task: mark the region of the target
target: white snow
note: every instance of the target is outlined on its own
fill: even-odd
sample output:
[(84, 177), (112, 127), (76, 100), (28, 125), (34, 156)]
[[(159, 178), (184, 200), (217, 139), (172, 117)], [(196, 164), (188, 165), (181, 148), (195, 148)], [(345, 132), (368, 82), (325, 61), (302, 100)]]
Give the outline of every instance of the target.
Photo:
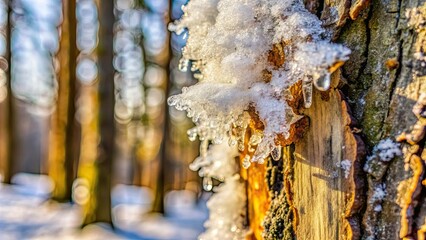
[(396, 143), (390, 139), (389, 138), (382, 140), (374, 147), (373, 152), (377, 152), (380, 158), (380, 160), (387, 162), (393, 159), (394, 157), (403, 155), (402, 154), (402, 153), (398, 143)]
[(204, 233), (199, 236), (198, 240), (219, 240), (226, 239), (241, 240), (245, 239), (246, 231), (244, 227), (245, 204), (246, 200), (244, 184), (240, 182), (239, 175), (237, 175), (227, 178), (225, 182), (215, 189), (216, 193), (211, 197), (207, 203), (209, 210), (210, 216), (204, 225), (207, 229)]
[(346, 179), (349, 177), (350, 171), (352, 166), (352, 162), (350, 160), (346, 159), (336, 163), (336, 167), (337, 167), (343, 170), (344, 171), (344, 175)]
[[(249, 118), (245, 113), (252, 105), (265, 127), (250, 162), (262, 162), (275, 148), (275, 139), (279, 133), (288, 138), (290, 125), (300, 119), (286, 103), (288, 88), (300, 80), (304, 80), (305, 107), (311, 106), (312, 82), (321, 90), (327, 90), (330, 86), (330, 78), (329, 67), (339, 61), (346, 61), (350, 52), (346, 47), (331, 43), (328, 35), (322, 27), (319, 19), (304, 8), (303, 1), (297, 0), (193, 0), (183, 7), (184, 13), (182, 18), (169, 26), (169, 29), (179, 34), (188, 29), (189, 35), (180, 65), (181, 70), (186, 70), (192, 64), (191, 69), (199, 80), (198, 84), (182, 90), (182, 94), (170, 97), (168, 103), (180, 110), (184, 110), (197, 126), (187, 132), (194, 141), (197, 135), (201, 141), (212, 141), (219, 144), (226, 136), (230, 136), (232, 143), (239, 142), (239, 150), (243, 150), (244, 134)], [(285, 64), (277, 67), (268, 61), (268, 54), (274, 44), (284, 43), (283, 51), (285, 56)], [(265, 71), (271, 73), (271, 81), (265, 81)], [(202, 144), (201, 152), (206, 152), (208, 144)]]
[[(221, 144), (213, 145), (192, 163), (190, 167), (193, 171), (198, 170), (201, 177), (203, 177), (203, 186), (205, 190), (214, 190), (214, 193), (207, 203), (210, 215), (208, 220), (205, 223), (206, 230), (203, 234), (199, 236), (199, 240), (245, 239), (246, 231), (244, 227), (246, 200), (246, 196), (245, 185), (240, 179), (236, 157), (238, 157), (238, 151), (236, 146), (228, 146), (229, 139), (225, 139)], [(223, 182), (218, 186), (213, 188), (212, 177)]]
[(194, 239), (203, 231), (203, 224), (208, 215), (205, 198), (200, 199), (197, 204), (195, 193), (188, 191), (173, 191), (166, 195), (166, 210), (168, 215), (166, 217), (155, 215), (145, 215), (150, 209), (152, 201), (152, 193), (148, 188), (124, 185), (119, 185), (114, 188), (112, 194), (113, 212), (115, 227), (114, 231), (110, 226), (103, 224), (94, 224), (81, 229), (82, 215), (81, 208), (76, 204), (59, 204), (48, 200), (51, 189), (51, 180), (46, 176), (30, 174), (18, 174), (15, 180), (16, 185), (10, 185), (0, 184), (0, 240), (42, 239), (46, 240), (61, 239), (69, 240), (78, 239), (88, 240), (117, 239), (148, 239), (152, 240), (159, 239), (169, 240)]
[(374, 147), (371, 155), (367, 157), (367, 160), (363, 168), (364, 171), (371, 174), (374, 170), (372, 167), (375, 161), (386, 163), (390, 161), (397, 156), (401, 156), (402, 152), (400, 148), (400, 144), (395, 142), (389, 138), (381, 140), (381, 141)]
[(370, 202), (381, 201), (383, 200), (386, 195), (386, 184), (382, 183), (383, 184), (378, 184), (374, 190), (374, 192), (370, 200)]
[(236, 164), (235, 157), (238, 156), (238, 150), (234, 147), (230, 147), (225, 143), (215, 145), (211, 145), (205, 157), (200, 156), (196, 158), (192, 164), (190, 165), (190, 169), (194, 171), (199, 170), (199, 175), (203, 177), (209, 177), (214, 178), (221, 181), (224, 181), (226, 177), (232, 176), (238, 169)]
[(369, 204), (375, 205), (374, 206), (373, 210), (376, 212), (381, 212), (382, 210), (382, 206), (381, 204), (383, 200), (386, 196), (386, 184), (382, 183), (381, 184), (377, 184), (374, 190), (373, 194), (369, 200)]
[(381, 212), (382, 210), (382, 206), (380, 204), (376, 204), (378, 205), (375, 205), (374, 210), (376, 212)]

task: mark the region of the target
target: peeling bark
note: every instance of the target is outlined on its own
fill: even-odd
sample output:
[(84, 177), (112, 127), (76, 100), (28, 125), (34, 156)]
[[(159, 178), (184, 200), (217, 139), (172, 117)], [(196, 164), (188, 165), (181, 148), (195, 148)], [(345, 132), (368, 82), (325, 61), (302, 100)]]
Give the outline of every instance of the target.
[[(273, 175), (278, 172), (276, 162), (265, 177), (271, 192), (262, 196), (259, 189), (257, 195), (251, 195), (249, 206), (256, 209), (255, 202), (262, 198), (264, 204), (255, 214), (249, 215), (250, 228), (257, 233), (262, 229), (259, 221), (252, 218), (263, 217), (261, 210), (270, 205), (269, 214), (274, 210), (281, 211), (277, 219), (268, 219), (268, 226), (265, 230), (282, 232), (283, 228), (270, 227), (279, 222), (289, 227), (288, 212), (293, 211), (291, 229), (295, 235), (276, 235), (272, 231), (263, 236), (287, 236), (281, 239), (426, 239), (426, 194), (424, 174), (426, 155), (424, 148), (425, 122), (425, 105), (422, 93), (426, 93), (426, 60), (425, 56), (426, 36), (426, 0), (389, 0), (385, 1), (349, 0), (304, 0), (308, 10), (320, 17), (324, 25), (336, 41), (343, 43), (353, 51), (349, 60), (334, 75), (334, 87), (326, 92), (315, 91), (312, 108), (303, 109), (297, 84), (291, 91), (295, 99), (289, 103), (296, 113), (305, 115), (305, 122), (293, 127), (290, 141), (279, 139), (282, 146), (291, 145), (295, 148), (291, 153), (295, 162), (288, 163), (284, 153), (282, 184)], [(379, 160), (372, 150), (379, 141), (386, 138), (394, 138), (404, 132), (409, 132), (396, 140), (404, 141), (404, 156), (385, 162)], [(348, 177), (334, 164), (346, 159), (352, 163)], [(279, 46), (274, 46), (270, 61), (279, 63), (286, 60), (279, 52)], [(376, 187), (383, 187), (386, 193), (383, 199), (378, 200), (373, 197)], [(249, 192), (262, 173), (255, 178), (248, 178)], [(366, 167), (371, 168), (372, 172), (364, 172), (363, 167), (368, 155), (369, 160)], [(252, 234), (255, 239), (263, 239), (257, 234)], [(279, 201), (283, 204), (279, 207), (274, 201)], [(407, 110), (413, 108), (414, 115)], [(251, 171), (257, 171), (257, 165)]]

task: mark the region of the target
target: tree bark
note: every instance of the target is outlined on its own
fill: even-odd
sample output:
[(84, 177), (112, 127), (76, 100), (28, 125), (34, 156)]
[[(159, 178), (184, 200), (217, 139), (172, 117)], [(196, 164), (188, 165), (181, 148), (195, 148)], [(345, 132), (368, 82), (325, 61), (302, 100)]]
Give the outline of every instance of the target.
[(61, 28), (60, 49), (58, 57), (62, 67), (59, 71), (58, 89), (58, 99), (56, 109), (52, 116), (49, 151), (49, 174), (54, 181), (55, 187), (51, 197), (58, 201), (71, 201), (72, 186), (75, 175), (75, 163), (78, 155), (75, 151), (74, 145), (75, 131), (75, 120), (74, 122), (75, 110), (76, 74), (75, 75), (77, 54), (76, 43), (76, 14), (75, 12), (76, 4), (75, 0), (65, 0), (63, 3), (63, 20)]
[[(170, 189), (170, 181), (167, 180), (170, 178), (170, 154), (169, 148), (170, 140), (170, 124), (169, 107), (167, 103), (167, 98), (169, 95), (172, 78), (169, 65), (172, 57), (171, 46), (171, 35), (168, 30), (166, 33), (167, 36), (167, 40), (164, 46), (162, 57), (163, 55), (165, 57), (161, 65), (165, 69), (166, 75), (164, 92), (165, 92), (166, 99), (164, 103), (163, 135), (159, 155), (159, 159), (157, 173), (158, 171), (153, 206), (152, 211), (158, 213), (164, 214), (165, 212), (164, 200), (166, 192)], [(164, 20), (167, 25), (171, 20), (172, 4), (171, 0), (168, 3), (168, 11)]]
[(89, 176), (89, 187), (91, 190), (91, 195), (85, 206), (85, 214), (84, 225), (96, 222), (103, 222), (112, 224), (111, 209), (111, 185), (112, 163), (114, 156), (114, 141), (115, 131), (114, 108), (115, 97), (114, 90), (113, 44), (113, 34), (114, 18), (113, 9), (114, 5), (113, 1), (103, 1), (99, 0), (97, 3), (99, 14), (99, 42), (97, 50), (99, 73), (98, 94), (97, 119), (98, 117), (97, 126), (94, 126), (98, 133), (98, 138), (97, 154), (92, 171), (93, 176)]
[(8, 11), (8, 20), (6, 30), (7, 48), (6, 59), (8, 66), (5, 71), (7, 79), (7, 97), (5, 101), (6, 103), (6, 136), (7, 140), (6, 141), (5, 168), (4, 173), (3, 182), (11, 184), (11, 179), (16, 171), (14, 162), (15, 146), (15, 120), (14, 116), (15, 114), (14, 99), (12, 91), (11, 54), (11, 33), (12, 25), (11, 16), (12, 12), (11, 5), (11, 1), (7, 1)]
[[(350, 60), (339, 70), (333, 74), (333, 87), (327, 92), (315, 91), (311, 108), (305, 110), (300, 103), (294, 105), (298, 113), (309, 117), (309, 124), (303, 137), (284, 147), (283, 166), (269, 162), (268, 168), (254, 164), (248, 171), (248, 198), (251, 239), (425, 239), (425, 225), (426, 208), (424, 180), (424, 167), (426, 159), (425, 144), (425, 128), (426, 82), (425, 50), (426, 42), (426, 2), (422, 0), (358, 1), (336, 0), (306, 0), (305, 4), (310, 11), (318, 15), (335, 40), (344, 44), (352, 50)], [(396, 157), (388, 162), (380, 162), (374, 154), (373, 148), (382, 140), (388, 138), (401, 141), (401, 149), (405, 149), (403, 156)], [(374, 195), (378, 186), (383, 188), (386, 194), (378, 203)], [(345, 160), (349, 160), (352, 166), (346, 174), (339, 165)], [(362, 170), (368, 158), (375, 164), (372, 171)], [(292, 89), (296, 99), (300, 99), (299, 90)], [(258, 188), (265, 188), (264, 181), (268, 183), (268, 192)], [(408, 134), (398, 137), (403, 131)]]

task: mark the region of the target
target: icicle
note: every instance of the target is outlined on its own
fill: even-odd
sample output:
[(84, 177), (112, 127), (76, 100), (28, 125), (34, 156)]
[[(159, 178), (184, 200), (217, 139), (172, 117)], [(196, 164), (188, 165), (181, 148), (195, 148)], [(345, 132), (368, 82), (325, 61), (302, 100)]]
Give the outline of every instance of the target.
[(317, 73), (313, 74), (313, 81), (316, 88), (321, 91), (326, 91), (330, 88), (331, 82), (331, 74), (328, 72), (324, 72), (326, 73)]
[(250, 156), (248, 155), (246, 155), (243, 160), (242, 165), (245, 169), (249, 168), (251, 164), (250, 160)]
[(271, 153), (271, 155), (272, 159), (276, 161), (280, 160), (280, 159), (282, 155), (282, 146), (278, 146), (274, 147)]
[(202, 140), (201, 144), (200, 145), (200, 157), (204, 158), (207, 157), (208, 143), (208, 141), (206, 140)]
[(265, 158), (267, 158), (271, 152), (271, 150), (267, 143), (262, 142), (262, 143), (258, 145), (255, 153), (252, 159), (252, 163), (253, 162), (263, 163)]
[(285, 117), (286, 123), (288, 123), (290, 125), (296, 122), (302, 118), (303, 118), (303, 116), (295, 114), (292, 109), (288, 109), (285, 113)]
[(206, 191), (211, 191), (213, 188), (213, 182), (211, 177), (204, 177), (203, 180), (203, 189)]
[(250, 119), (247, 113), (242, 114), (244, 115), (239, 116), (235, 123), (237, 130), (238, 147), (239, 151), (244, 151), (245, 147), (245, 136), (248, 125)]
[(302, 83), (302, 90), (304, 101), (304, 107), (309, 109), (312, 104), (312, 97), (313, 93), (312, 84), (312, 78), (310, 77), (306, 77)]

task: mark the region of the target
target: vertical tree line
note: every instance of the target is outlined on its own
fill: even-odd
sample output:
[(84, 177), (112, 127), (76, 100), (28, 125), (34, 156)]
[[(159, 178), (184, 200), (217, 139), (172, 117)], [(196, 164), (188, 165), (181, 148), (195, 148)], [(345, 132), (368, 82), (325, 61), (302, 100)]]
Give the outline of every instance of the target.
[[(171, 165), (168, 146), (169, 146), (170, 122), (170, 118), (169, 107), (165, 99), (164, 106), (163, 133), (159, 156), (158, 170), (157, 179), (157, 183), (155, 191), (155, 195), (153, 208), (153, 212), (162, 213), (163, 215), (165, 211), (164, 206), (164, 199), (166, 192), (170, 187), (170, 176), (171, 178), (170, 165)], [(165, 85), (165, 96), (167, 100), (167, 98), (170, 92), (171, 79), (171, 75), (169, 63), (170, 63), (172, 57), (171, 44), (171, 34), (167, 30), (166, 42), (163, 49), (164, 53), (165, 59), (161, 65), (161, 67), (165, 69), (166, 74)], [(168, 24), (171, 19), (172, 4), (172, 0), (168, 1), (167, 11), (165, 15), (165, 23)]]
[(58, 54), (59, 61), (61, 62), (58, 79), (58, 97), (56, 110), (52, 116), (49, 155), (49, 174), (53, 179), (55, 186), (54, 190), (52, 194), (52, 198), (59, 201), (70, 201), (72, 194), (72, 185), (75, 178), (76, 171), (75, 167), (78, 155), (74, 148), (74, 144), (76, 135), (75, 124), (75, 108), (76, 86), (77, 82), (75, 73), (77, 56), (76, 37), (76, 11), (75, 13), (76, 4), (76, 0), (63, 1), (63, 19), (60, 38), (60, 50)]
[(5, 100), (6, 104), (6, 114), (5, 118), (6, 122), (6, 150), (5, 159), (2, 161), (5, 163), (5, 167), (3, 181), (6, 183), (11, 183), (11, 179), (15, 171), (13, 157), (14, 159), (15, 147), (15, 135), (14, 128), (15, 130), (14, 105), (14, 100), (12, 92), (11, 62), (11, 40), (12, 24), (11, 20), (12, 10), (11, 8), (12, 4), (12, 0), (6, 1), (7, 9), (7, 16), (6, 37), (6, 60), (8, 65), (6, 69), (5, 68), (7, 87), (7, 96)]
[[(114, 85), (115, 77), (114, 52), (114, 37), (118, 19), (114, 14), (114, 1), (95, 0), (97, 22), (97, 43), (95, 47), (90, 46), (85, 49), (79, 41), (81, 33), (79, 29), (81, 9), (79, 4), (87, 4), (92, 1), (62, 0), (62, 22), (59, 27), (59, 51), (51, 53), (56, 54), (56, 59), (59, 67), (56, 71), (58, 89), (56, 102), (50, 120), (48, 145), (47, 172), (53, 183), (52, 200), (63, 202), (75, 202), (83, 207), (83, 226), (96, 222), (104, 222), (112, 224), (111, 209), (111, 193), (116, 143), (116, 127), (115, 110), (117, 89)], [(158, 43), (162, 45), (161, 51), (142, 49), (144, 65), (155, 69), (157, 77), (162, 79), (158, 85), (150, 85), (142, 81), (140, 86), (163, 91), (161, 103), (156, 106), (160, 113), (157, 117), (145, 116), (151, 113), (144, 112), (129, 121), (154, 130), (156, 147), (148, 146), (150, 153), (139, 153), (144, 142), (152, 139), (143, 139), (136, 133), (130, 144), (131, 160), (135, 168), (140, 164), (141, 169), (137, 169), (132, 176), (133, 183), (140, 184), (143, 173), (153, 171), (149, 176), (150, 186), (155, 190), (152, 212), (164, 213), (164, 199), (166, 192), (180, 184), (171, 185), (176, 176), (173, 169), (178, 163), (172, 157), (174, 149), (170, 147), (173, 135), (169, 110), (166, 99), (170, 93), (173, 74), (169, 66), (173, 56), (171, 35), (165, 26), (164, 42)], [(7, 99), (3, 102), (4, 112), (1, 117), (6, 131), (4, 140), (6, 152), (1, 160), (3, 164), (3, 182), (10, 183), (14, 174), (20, 171), (14, 154), (17, 145), (25, 151), (26, 146), (19, 146), (20, 139), (15, 139), (16, 131), (20, 129), (19, 119), (14, 116), (22, 110), (14, 106), (22, 100), (17, 94), (15, 99), (12, 91), (11, 57), (12, 53), (11, 44), (13, 1), (11, 0), (6, 2), (8, 7), (8, 21), (5, 33), (7, 41), (7, 52), (5, 56), (9, 66), (4, 69), (7, 79)], [(161, 23), (166, 25), (171, 21), (173, 0), (165, 0), (167, 6), (159, 10), (141, 0), (132, 7), (145, 8), (144, 14), (162, 16)], [(79, 72), (79, 65), (83, 59), (91, 59), (97, 67), (97, 74), (92, 81), (83, 79)], [(149, 155), (149, 164), (141, 165), (141, 154)], [(25, 17), (26, 12), (18, 11), (16, 5), (14, 10)], [(145, 43), (142, 38), (142, 48), (150, 48)], [(144, 29), (139, 31), (146, 35)], [(146, 125), (144, 118), (148, 119)], [(145, 136), (151, 137), (150, 133)]]
[(99, 138), (97, 152), (97, 158), (95, 161), (95, 176), (90, 184), (94, 191), (89, 202), (92, 206), (88, 207), (84, 221), (84, 225), (96, 222), (101, 222), (112, 223), (111, 210), (111, 185), (112, 163), (114, 156), (114, 138), (115, 134), (114, 111), (115, 94), (114, 93), (114, 78), (113, 55), (113, 37), (114, 15), (113, 13), (114, 7), (113, 1), (104, 1), (98, 0), (97, 3), (99, 14), (99, 41), (97, 50), (99, 71), (98, 98), (99, 99), (98, 114), (98, 134)]

